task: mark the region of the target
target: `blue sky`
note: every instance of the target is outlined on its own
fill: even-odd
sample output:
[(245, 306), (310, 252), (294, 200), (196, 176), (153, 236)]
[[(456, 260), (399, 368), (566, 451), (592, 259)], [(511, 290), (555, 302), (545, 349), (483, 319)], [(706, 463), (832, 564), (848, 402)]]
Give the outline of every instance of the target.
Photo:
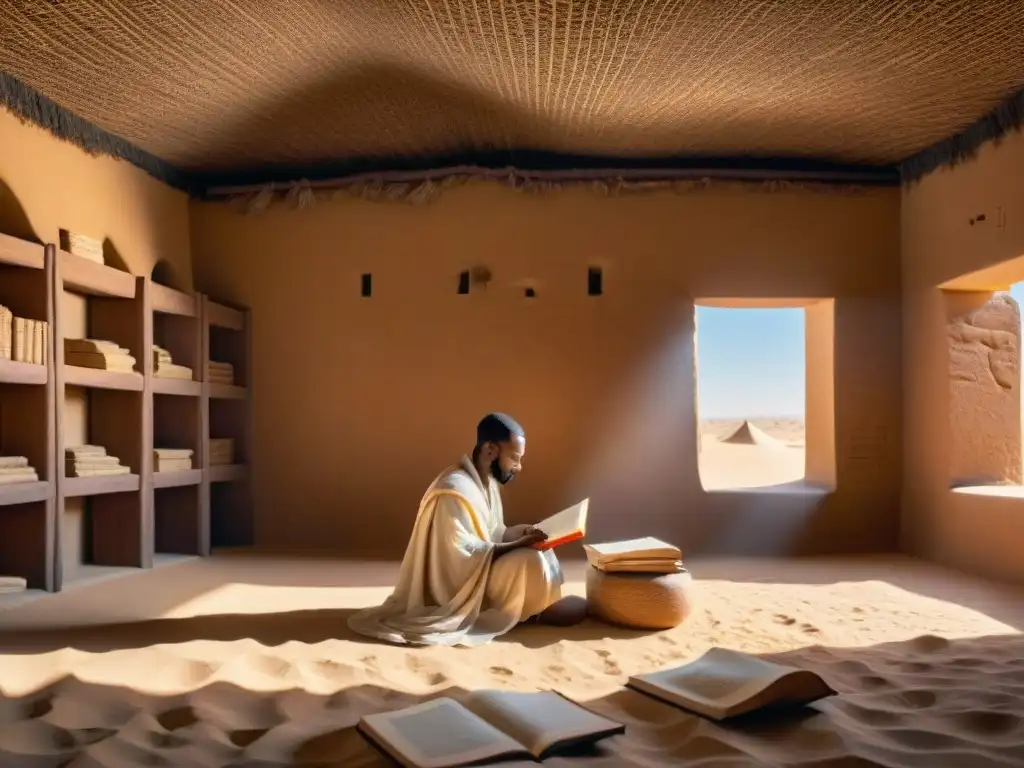
[[(697, 307), (697, 356), (700, 419), (778, 416), (803, 418), (805, 410), (805, 364), (804, 313), (802, 309), (729, 309)], [(1024, 308), (1024, 282), (1011, 286), (1010, 293)]]
[(805, 409), (805, 321), (803, 309), (730, 309), (697, 307), (697, 357), (700, 419), (786, 416), (803, 418)]

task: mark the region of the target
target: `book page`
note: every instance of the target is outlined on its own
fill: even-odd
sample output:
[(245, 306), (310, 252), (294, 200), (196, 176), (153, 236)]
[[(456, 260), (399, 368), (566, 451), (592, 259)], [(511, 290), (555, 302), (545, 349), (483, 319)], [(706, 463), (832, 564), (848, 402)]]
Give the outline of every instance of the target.
[(558, 744), (598, 739), (625, 730), (625, 726), (591, 712), (553, 691), (529, 693), (502, 691), (484, 691), (473, 694), (467, 701), (467, 706), (474, 712), (525, 746), (535, 758), (540, 759), (548, 749)]
[(537, 524), (536, 527), (543, 531), (551, 541), (573, 536), (580, 533), (585, 533), (589, 498), (584, 500), (556, 514)]
[(679, 560), (681, 556), (680, 549), (653, 537), (645, 537), (636, 539), (612, 542), (607, 542), (586, 545), (588, 559), (593, 552), (595, 559), (604, 562), (610, 562), (621, 558), (638, 559), (650, 559)]
[(694, 703), (705, 707), (693, 707), (711, 716), (742, 703), (779, 679), (797, 670), (725, 649), (713, 648), (696, 661), (680, 667), (634, 677), (629, 681), (637, 688), (657, 696), (662, 691), (684, 706)]
[(524, 747), (486, 721), (481, 719), (457, 702), (448, 698), (440, 698), (399, 711), (363, 716), (359, 726), (364, 729), (399, 761), (410, 768), (448, 768), (506, 755), (529, 754)]

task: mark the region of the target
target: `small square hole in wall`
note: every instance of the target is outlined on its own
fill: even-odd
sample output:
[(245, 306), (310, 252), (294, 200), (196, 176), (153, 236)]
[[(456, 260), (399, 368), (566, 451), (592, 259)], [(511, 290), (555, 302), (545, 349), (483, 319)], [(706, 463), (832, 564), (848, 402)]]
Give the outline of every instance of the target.
[(361, 277), (361, 297), (372, 297), (372, 274), (368, 273), (364, 273)]
[(524, 290), (524, 298), (536, 298), (536, 292), (533, 287), (526, 287)]
[(601, 267), (590, 267), (588, 270), (587, 291), (589, 296), (599, 296), (603, 294), (603, 273)]
[(468, 270), (460, 272), (459, 277), (457, 294), (461, 295), (467, 295), (470, 291), (470, 272)]

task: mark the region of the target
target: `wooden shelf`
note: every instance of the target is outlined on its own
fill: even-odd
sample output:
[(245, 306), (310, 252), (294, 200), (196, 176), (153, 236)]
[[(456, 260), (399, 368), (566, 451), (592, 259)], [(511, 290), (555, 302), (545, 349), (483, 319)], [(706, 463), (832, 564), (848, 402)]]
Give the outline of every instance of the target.
[(243, 331), (246, 327), (246, 320), (244, 312), (209, 300), (207, 300), (205, 309), (206, 315), (206, 323), (209, 325), (236, 331)]
[(248, 395), (248, 391), (246, 387), (234, 385), (220, 384), (214, 384), (212, 382), (209, 386), (209, 397), (215, 399), (246, 399)]
[(194, 318), (198, 318), (198, 300), (196, 295), (182, 292), (156, 283), (151, 283), (152, 307), (153, 312)]
[(154, 376), (152, 380), (152, 390), (154, 394), (196, 397), (202, 396), (202, 383), (190, 380), (167, 378), (163, 378)]
[[(207, 523), (204, 554), (208, 554), (211, 548), (249, 546), (254, 543), (254, 519), (252, 489), (252, 476), (247, 466), (251, 459), (251, 400), (252, 368), (250, 312), (225, 306), (204, 296), (201, 303), (202, 378), (208, 377), (208, 363), (212, 361), (231, 363), (236, 383), (228, 385), (205, 381), (203, 402), (204, 416), (203, 491)], [(210, 464), (209, 440), (211, 436), (233, 438), (235, 451), (232, 464), (214, 466)]]
[(115, 475), (86, 477), (65, 477), (61, 483), (61, 494), (64, 498), (93, 496), (105, 494), (122, 493), (140, 490), (140, 476), (136, 474)]
[(44, 365), (20, 362), (0, 358), (0, 383), (6, 383), (32, 385), (45, 385), (48, 380), (48, 367)]
[(6, 235), (0, 234), (0, 264), (40, 270), (45, 270), (45, 251), (43, 246)]
[(216, 465), (210, 466), (207, 470), (207, 476), (210, 483), (229, 482), (235, 482), (247, 479), (247, 469), (245, 464), (228, 464), (226, 465)]
[(64, 365), (64, 382), (66, 386), (78, 386), (90, 388), (141, 392), (144, 387), (144, 379), (142, 374), (120, 372)]
[(52, 496), (53, 490), (52, 482), (38, 481), (30, 482), (0, 485), (0, 507), (11, 505), (25, 504), (45, 501)]
[[(147, 342), (151, 318), (148, 310), (149, 280), (61, 251), (57, 252), (53, 291), (55, 297), (70, 293), (83, 294), (85, 318), (65, 317), (65, 311), (82, 303), (58, 302), (56, 317), (55, 372), (58, 419), (55, 457), (62, 470), (57, 482), (55, 523), (57, 544), (56, 589), (63, 588), (64, 550), (75, 552), (78, 547), (65, 548), (59, 542), (80, 537), (88, 544), (81, 550), (89, 566), (145, 568), (152, 565), (152, 548), (145, 543), (151, 528), (151, 514), (147, 499), (150, 446), (147, 392), (152, 354)], [(84, 337), (114, 342), (135, 357), (137, 371), (130, 373), (65, 365), (64, 338)], [(83, 477), (62, 477), (66, 447), (81, 442), (104, 447), (109, 455), (117, 457), (132, 474)], [(65, 409), (70, 388), (83, 388), (87, 425), (83, 435), (79, 425), (66, 423)], [(72, 394), (72, 398), (82, 399), (81, 392)]]
[(0, 573), (25, 578), (29, 589), (52, 591), (55, 587), (57, 535), (55, 525), (56, 492), (55, 471), (56, 409), (53, 343), (56, 324), (54, 294), (56, 251), (51, 247), (0, 234), (0, 304), (8, 307), (15, 316), (48, 322), (47, 359), (40, 364), (0, 360), (0, 455), (25, 457), (38, 476), (38, 481), (0, 485)]
[(194, 469), (169, 472), (153, 472), (153, 487), (158, 489), (198, 485), (202, 482), (204, 472), (200, 469)]
[(130, 299), (135, 298), (137, 278), (131, 274), (61, 250), (58, 259), (63, 289), (95, 296)]

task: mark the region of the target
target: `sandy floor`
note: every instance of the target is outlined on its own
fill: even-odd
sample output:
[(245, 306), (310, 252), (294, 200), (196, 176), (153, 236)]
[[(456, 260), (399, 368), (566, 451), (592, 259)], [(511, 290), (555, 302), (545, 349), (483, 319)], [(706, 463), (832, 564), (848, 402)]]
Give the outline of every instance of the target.
[[(554, 687), (627, 724), (627, 734), (609, 740), (594, 754), (548, 760), (551, 765), (649, 766), (684, 765), (717, 768), (751, 765), (842, 767), (880, 766), (934, 768), (1024, 765), (1024, 600), (1024, 596), (907, 559), (703, 562), (689, 563), (698, 581), (699, 606), (689, 621), (677, 630), (652, 634), (630, 633), (591, 622), (569, 631), (530, 627), (479, 649), (405, 649), (359, 641), (344, 628), (350, 609), (378, 602), (388, 593), (395, 567), (316, 559), (260, 558), (249, 555), (196, 560), (124, 578), (83, 586), (0, 612), (0, 766), (114, 768), (143, 765), (192, 766), (364, 766), (388, 764), (352, 729), (361, 714), (400, 707), (426, 696), (490, 687), (526, 690)], [(817, 670), (843, 694), (801, 715), (723, 728), (619, 688), (629, 674), (683, 663), (713, 644), (766, 654)], [(582, 593), (582, 565), (569, 563), (570, 591)]]
[(706, 490), (718, 490), (734, 488), (754, 488), (785, 484), (801, 480), (805, 475), (804, 423), (795, 419), (753, 419), (750, 423), (778, 442), (773, 446), (723, 443), (722, 439), (731, 435), (743, 424), (743, 420), (706, 420), (701, 423), (701, 448), (698, 461), (701, 483)]

